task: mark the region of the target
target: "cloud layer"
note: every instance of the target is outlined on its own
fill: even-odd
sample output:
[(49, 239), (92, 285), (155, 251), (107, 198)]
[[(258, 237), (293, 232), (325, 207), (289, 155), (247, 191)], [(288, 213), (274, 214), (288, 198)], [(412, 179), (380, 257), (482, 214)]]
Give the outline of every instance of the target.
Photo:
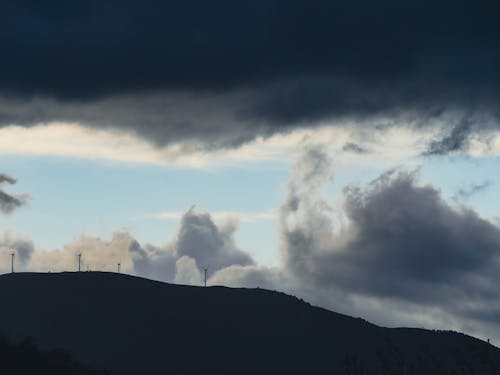
[[(105, 6), (94, 1), (80, 2), (69, 7), (60, 0), (43, 7), (31, 2), (7, 1), (0, 17), (4, 69), (0, 73), (0, 124), (29, 125), (54, 121), (76, 122), (95, 127), (116, 127), (133, 132), (161, 145), (177, 141), (202, 143), (200, 147), (218, 148), (238, 145), (254, 138), (322, 122), (348, 118), (358, 125), (372, 129), (393, 124), (433, 125), (445, 115), (451, 117), (443, 140), (436, 140), (428, 152), (440, 153), (460, 146), (464, 133), (498, 125), (499, 74), (500, 57), (497, 46), (500, 28), (495, 16), (500, 10), (497, 4), (488, 0), (403, 3), (392, 0), (355, 2), (291, 0), (254, 1), (246, 4), (223, 1), (208, 4), (199, 0), (184, 1), (108, 2)], [(462, 127), (464, 116), (472, 126)]]

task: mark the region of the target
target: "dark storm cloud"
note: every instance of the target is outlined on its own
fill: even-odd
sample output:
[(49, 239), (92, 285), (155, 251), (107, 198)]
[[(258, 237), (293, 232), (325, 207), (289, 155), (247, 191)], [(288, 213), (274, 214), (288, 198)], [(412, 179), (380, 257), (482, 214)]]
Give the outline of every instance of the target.
[[(25, 204), (28, 198), (26, 195), (13, 195), (6, 193), (0, 189), (0, 211), (5, 214), (9, 214), (17, 208)], [(0, 172), (0, 188), (3, 183), (14, 184), (18, 181), (16, 179), (10, 176)]]
[(500, 92), (500, 54), (497, 44), (500, 35), (499, 4), (488, 0), (471, 1), (403, 2), (394, 0), (350, 2), (330, 1), (279, 0), (246, 2), (185, 0), (181, 1), (50, 2), (43, 5), (33, 1), (9, 1), (3, 3), (0, 15), (0, 48), (2, 52), (0, 75), (0, 122), (28, 125), (51, 120), (78, 121), (94, 126), (121, 127), (164, 144), (177, 140), (198, 139), (218, 147), (239, 144), (259, 134), (265, 135), (299, 125), (314, 124), (325, 119), (340, 117), (390, 116), (417, 111), (419, 117), (431, 118), (444, 110), (489, 111), (494, 115)]

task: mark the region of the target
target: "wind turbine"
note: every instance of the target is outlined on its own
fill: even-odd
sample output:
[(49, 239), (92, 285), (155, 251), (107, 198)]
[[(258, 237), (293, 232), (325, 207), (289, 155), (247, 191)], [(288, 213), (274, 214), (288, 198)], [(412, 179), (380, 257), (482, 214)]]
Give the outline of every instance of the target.
[(11, 255), (11, 273), (14, 273), (14, 261), (15, 253), (13, 252), (9, 255)]
[(82, 254), (80, 252), (78, 255), (77, 253), (78, 259), (78, 272), (81, 272), (81, 258)]

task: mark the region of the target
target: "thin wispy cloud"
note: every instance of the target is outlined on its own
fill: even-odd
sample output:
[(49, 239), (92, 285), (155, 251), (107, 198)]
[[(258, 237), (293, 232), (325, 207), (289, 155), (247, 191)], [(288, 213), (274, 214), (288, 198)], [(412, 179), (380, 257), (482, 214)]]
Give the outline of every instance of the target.
[(0, 173), (0, 211), (5, 214), (9, 214), (26, 203), (29, 199), (29, 196), (27, 194), (17, 195), (6, 193), (3, 189), (2, 185), (9, 184), (11, 185), (16, 183), (17, 181), (16, 179), (4, 173)]
[[(278, 219), (278, 211), (274, 209), (260, 212), (229, 211), (210, 211), (210, 215), (214, 220), (219, 221), (227, 219), (237, 219), (238, 221), (250, 223), (266, 221), (274, 221)], [(185, 211), (166, 211), (155, 214), (146, 215), (141, 218), (144, 218), (162, 220), (170, 220), (177, 221), (181, 219), (185, 213)]]
[(485, 182), (479, 183), (468, 184), (458, 189), (458, 191), (453, 195), (452, 199), (458, 202), (461, 201), (467, 200), (472, 197), (485, 191), (492, 187), (494, 185), (493, 181), (487, 180)]
[[(389, 128), (370, 135), (362, 131), (352, 131), (348, 123), (332, 127), (328, 124), (312, 129), (295, 130), (286, 134), (278, 134), (268, 137), (261, 137), (234, 148), (206, 150), (200, 143), (178, 143), (160, 147), (133, 134), (118, 130), (91, 130), (77, 123), (49, 123), (28, 128), (16, 126), (0, 128), (0, 155), (49, 156), (140, 165), (150, 165), (197, 169), (206, 169), (237, 166), (242, 167), (256, 163), (276, 162), (287, 163), (297, 149), (306, 142), (327, 142), (331, 152), (335, 153), (337, 158), (347, 163), (393, 163), (416, 157), (425, 152), (428, 142), (436, 137), (436, 131), (414, 131), (403, 126)], [(500, 147), (489, 138), (482, 140), (478, 139), (472, 144), (474, 148), (470, 150), (463, 150), (464, 154), (472, 153), (476, 156), (500, 153)], [(372, 157), (366, 158), (367, 150)]]

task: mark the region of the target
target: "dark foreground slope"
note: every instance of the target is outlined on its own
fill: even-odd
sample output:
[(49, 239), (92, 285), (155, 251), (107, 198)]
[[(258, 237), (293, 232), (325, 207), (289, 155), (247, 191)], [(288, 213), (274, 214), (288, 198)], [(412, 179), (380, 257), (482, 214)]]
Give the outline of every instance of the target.
[(46, 350), (44, 351), (39, 350), (32, 338), (28, 337), (20, 342), (15, 344), (9, 342), (4, 337), (0, 337), (0, 374), (7, 375), (31, 375), (35, 374), (42, 375), (46, 374), (55, 375), (109, 375), (106, 370), (97, 371), (87, 366), (82, 365), (74, 361), (69, 353), (61, 349)]
[(99, 368), (106, 367), (116, 374), (286, 374), (500, 374), (500, 350), (484, 342), (458, 333), (408, 329), (388, 329), (312, 306), (293, 297), (261, 289), (233, 289), (221, 287), (200, 288), (166, 284), (124, 275), (94, 272), (39, 274), (29, 273), (0, 276), (0, 331), (12, 338), (34, 336), (43, 348), (61, 347), (70, 351), (78, 359)]

